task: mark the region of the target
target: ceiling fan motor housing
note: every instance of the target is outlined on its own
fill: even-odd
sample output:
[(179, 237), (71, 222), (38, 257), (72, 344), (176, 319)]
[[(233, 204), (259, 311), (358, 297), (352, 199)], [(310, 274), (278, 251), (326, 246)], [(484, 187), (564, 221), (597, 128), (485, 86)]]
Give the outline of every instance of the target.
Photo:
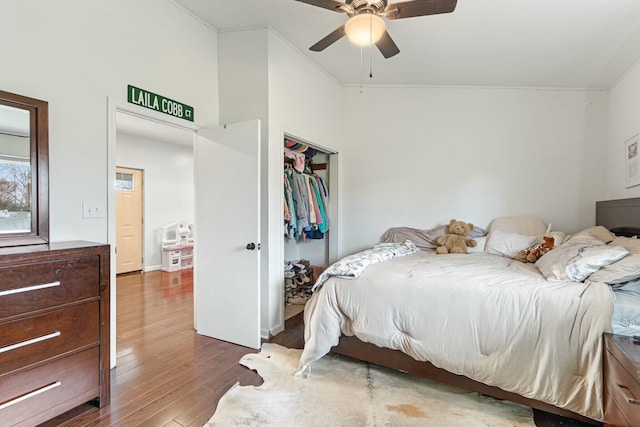
[[(387, 0), (296, 0), (307, 4), (340, 13), (348, 14), (350, 20), (330, 33), (311, 47), (310, 50), (320, 52), (346, 35), (355, 43), (362, 46), (374, 43), (385, 58), (389, 58), (398, 54), (400, 50), (387, 32), (382, 17), (391, 20), (454, 12), (458, 0), (407, 0), (389, 4)], [(355, 40), (351, 37), (358, 27), (362, 30), (357, 32), (366, 34), (364, 38), (360, 37)], [(361, 19), (365, 14), (370, 15), (369, 26)]]
[(350, 5), (353, 10), (352, 14), (357, 15), (363, 13), (367, 13), (380, 14), (386, 9), (387, 5), (387, 0), (351, 0), (346, 3)]

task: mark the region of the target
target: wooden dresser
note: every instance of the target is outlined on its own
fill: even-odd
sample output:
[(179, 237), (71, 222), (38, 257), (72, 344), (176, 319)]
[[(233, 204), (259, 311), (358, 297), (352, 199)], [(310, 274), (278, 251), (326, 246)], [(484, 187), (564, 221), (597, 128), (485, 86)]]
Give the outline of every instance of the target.
[(110, 251), (108, 245), (85, 242), (68, 242), (53, 244), (4, 248), (0, 249), (0, 418), (2, 426), (34, 426), (93, 399), (101, 407), (109, 404), (110, 392), (109, 336), (109, 265)]
[(604, 370), (605, 392), (605, 426), (620, 426), (631, 427), (640, 426), (640, 345), (634, 343), (632, 337), (617, 335), (605, 334)]

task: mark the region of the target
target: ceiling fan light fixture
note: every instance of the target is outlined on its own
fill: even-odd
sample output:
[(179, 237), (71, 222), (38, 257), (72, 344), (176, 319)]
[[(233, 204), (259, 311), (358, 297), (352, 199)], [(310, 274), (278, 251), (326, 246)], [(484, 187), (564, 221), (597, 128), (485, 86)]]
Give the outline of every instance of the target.
[(351, 17), (345, 26), (345, 32), (349, 40), (353, 43), (359, 46), (368, 46), (377, 42), (386, 31), (386, 27), (382, 18), (377, 15), (369, 13), (364, 13)]

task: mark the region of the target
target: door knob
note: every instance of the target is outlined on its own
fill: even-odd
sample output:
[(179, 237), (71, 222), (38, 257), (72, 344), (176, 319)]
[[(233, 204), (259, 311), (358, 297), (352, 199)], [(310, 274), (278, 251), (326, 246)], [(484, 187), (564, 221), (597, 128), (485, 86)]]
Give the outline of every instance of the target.
[(250, 243), (246, 245), (246, 249), (249, 250), (255, 250), (256, 246), (254, 243)]

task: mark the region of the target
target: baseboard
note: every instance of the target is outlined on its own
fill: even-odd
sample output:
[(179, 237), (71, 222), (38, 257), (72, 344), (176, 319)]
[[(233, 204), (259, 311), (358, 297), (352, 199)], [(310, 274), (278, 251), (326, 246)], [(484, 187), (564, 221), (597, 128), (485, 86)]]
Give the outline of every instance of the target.
[(162, 265), (157, 265), (153, 266), (145, 266), (143, 269), (144, 272), (148, 272), (160, 270), (162, 267)]
[(285, 329), (284, 324), (282, 323), (280, 323), (272, 328), (271, 329), (268, 334), (268, 338), (269, 338), (278, 334), (284, 331)]

